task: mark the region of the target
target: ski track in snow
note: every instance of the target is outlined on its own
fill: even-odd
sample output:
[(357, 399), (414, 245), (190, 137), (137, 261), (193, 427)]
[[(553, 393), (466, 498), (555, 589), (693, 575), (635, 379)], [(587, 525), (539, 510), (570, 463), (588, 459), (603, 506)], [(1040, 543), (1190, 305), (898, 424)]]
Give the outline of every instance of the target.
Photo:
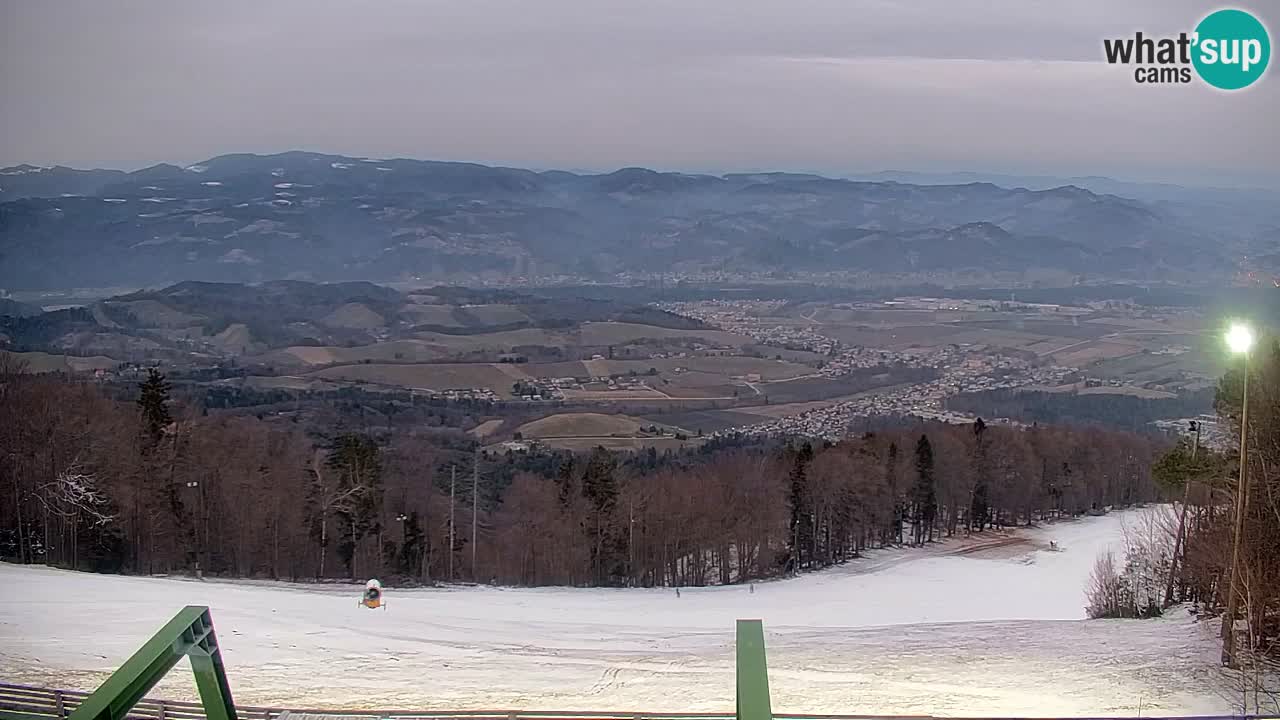
[[(1085, 621), (1084, 588), (1097, 552), (1119, 545), (1126, 512), (1017, 532), (1016, 536), (980, 536), (916, 549), (882, 550), (835, 568), (797, 578), (726, 587), (671, 589), (490, 588), (387, 589), (387, 611), (357, 608), (360, 585), (314, 586), (267, 582), (227, 582), (97, 575), (0, 564), (0, 679), (81, 690), (93, 688), (185, 604), (210, 605), (235, 697), (242, 704), (347, 708), (630, 710), (732, 712), (734, 619), (763, 618), (775, 712), (1055, 716), (1215, 713), (1231, 710), (1216, 662), (1216, 624), (1199, 624), (1183, 610), (1149, 621)], [(158, 698), (197, 699), (185, 661), (151, 693)], [(1051, 538), (1063, 546), (1061, 553), (1044, 550)]]

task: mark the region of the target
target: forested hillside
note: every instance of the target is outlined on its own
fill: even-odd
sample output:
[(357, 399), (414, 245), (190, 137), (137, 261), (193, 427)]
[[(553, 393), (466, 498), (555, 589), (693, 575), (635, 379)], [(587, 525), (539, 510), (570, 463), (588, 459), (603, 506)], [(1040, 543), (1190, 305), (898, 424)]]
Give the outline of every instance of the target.
[(885, 431), (832, 445), (718, 443), (685, 455), (542, 453), (476, 456), (469, 438), (446, 431), (355, 432), (340, 417), (327, 429), (226, 414), (170, 400), (166, 379), (153, 373), (130, 398), (113, 398), (95, 384), (65, 377), (18, 375), (11, 366), (0, 375), (0, 443), (10, 451), (0, 457), (0, 554), (9, 559), (109, 572), (146, 573), (203, 571), (220, 575), (302, 579), (372, 576), (421, 581), (453, 579), (514, 584), (661, 585), (732, 583), (822, 567), (886, 544), (927, 542), (949, 535), (1151, 500), (1150, 463), (1162, 449), (1145, 437), (1099, 430), (928, 425)]

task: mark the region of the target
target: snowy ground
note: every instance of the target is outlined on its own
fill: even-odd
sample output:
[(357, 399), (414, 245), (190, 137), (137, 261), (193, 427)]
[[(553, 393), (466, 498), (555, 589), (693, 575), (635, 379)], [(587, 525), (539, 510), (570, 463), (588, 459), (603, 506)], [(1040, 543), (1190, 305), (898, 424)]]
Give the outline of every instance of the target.
[[(388, 591), (388, 611), (357, 608), (358, 588), (101, 576), (0, 564), (0, 680), (89, 690), (183, 605), (210, 605), (238, 703), (314, 707), (489, 708), (732, 712), (734, 702), (733, 649), (735, 618), (764, 619), (774, 708), (778, 712), (876, 713), (958, 715), (1167, 715), (1231, 711), (1215, 661), (1214, 627), (1194, 622), (1184, 611), (1156, 621), (1085, 621), (1083, 588), (1097, 552), (1120, 541), (1123, 517), (1115, 514), (1020, 533), (1026, 542), (973, 552), (972, 543), (954, 542), (920, 550), (883, 551), (831, 571), (748, 587), (660, 590), (462, 588)], [(174, 671), (153, 696), (195, 699), (190, 673)], [(1064, 551), (1047, 551), (1048, 539), (1056, 540)], [(96, 623), (107, 623), (101, 639)]]

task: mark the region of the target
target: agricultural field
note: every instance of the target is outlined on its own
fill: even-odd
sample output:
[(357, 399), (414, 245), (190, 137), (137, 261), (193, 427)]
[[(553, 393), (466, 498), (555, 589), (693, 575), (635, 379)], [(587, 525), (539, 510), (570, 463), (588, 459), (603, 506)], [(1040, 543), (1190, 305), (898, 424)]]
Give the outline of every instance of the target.
[[(397, 341), (359, 348), (294, 347), (283, 351), (283, 355), (316, 368), (292, 372), (294, 376), (336, 382), (354, 382), (432, 390), (478, 388), (491, 390), (502, 398), (512, 398), (512, 384), (573, 378), (580, 384), (559, 389), (565, 401), (578, 402), (662, 401), (666, 402), (718, 400), (747, 403), (777, 393), (777, 402), (814, 399), (828, 392), (840, 395), (850, 392), (841, 380), (817, 376), (814, 368), (796, 363), (744, 356), (700, 356), (638, 360), (594, 360), (541, 363), (463, 363), (429, 362), (439, 359), (439, 351), (420, 341)], [(594, 377), (629, 377), (634, 375), (642, 384), (591, 382)], [(410, 362), (426, 358), (427, 362)]]
[(595, 413), (560, 413), (524, 424), (517, 429), (524, 437), (538, 439), (560, 437), (599, 437), (615, 435), (629, 436), (638, 434), (642, 428), (652, 424), (640, 419), (623, 415), (614, 415)]
[(1163, 399), (1177, 397), (1175, 393), (1134, 386), (1100, 386), (1090, 387), (1079, 383), (1056, 386), (1026, 386), (1026, 391), (1036, 391), (1054, 393), (1073, 393), (1081, 395), (1097, 395), (1120, 394), (1149, 399)]
[(596, 389), (587, 387), (583, 389), (570, 389), (562, 391), (565, 399), (569, 401), (592, 402), (645, 401), (671, 401), (673, 397), (654, 388), (644, 388), (609, 390), (603, 387)]
[(578, 344), (585, 346), (594, 347), (632, 343), (642, 340), (678, 340), (701, 341), (724, 346), (739, 347), (749, 343), (750, 339), (744, 336), (719, 330), (702, 329), (696, 330), (675, 329), (621, 322), (588, 322), (581, 325)]
[(608, 414), (585, 412), (570, 412), (551, 415), (522, 425), (515, 430), (526, 440), (536, 440), (547, 446), (575, 451), (586, 451), (598, 446), (627, 451), (651, 447), (658, 449), (675, 449), (702, 442), (694, 437), (676, 437), (677, 433), (686, 436), (694, 433), (666, 422), (619, 414)]
[(514, 364), (510, 366), (513, 371), (519, 372), (527, 378), (583, 378), (597, 376), (601, 374), (590, 369), (592, 361), (566, 361), (562, 362), (534, 363)]
[(549, 440), (543, 443), (551, 447), (576, 453), (587, 453), (598, 447), (617, 452), (631, 452), (652, 448), (659, 452), (670, 450), (675, 451), (687, 448), (694, 448), (704, 443), (703, 439), (692, 437), (683, 440), (670, 436), (655, 436), (651, 437), (623, 438), (612, 437), (596, 438), (561, 438)]
[(644, 416), (645, 421), (671, 425), (687, 429), (694, 435), (700, 430), (704, 433), (712, 433), (727, 429), (761, 423), (765, 418), (747, 411), (758, 409), (759, 405), (754, 408), (744, 408), (740, 410), (707, 410), (679, 411), (667, 413), (657, 413)]
[(530, 321), (530, 317), (517, 306), (502, 304), (488, 304), (486, 305), (468, 305), (460, 307), (453, 313), (455, 317), (461, 316), (468, 324), (482, 326), (498, 326)]
[(749, 398), (759, 394), (744, 382), (735, 382), (725, 375), (712, 372), (688, 371), (663, 375), (654, 383), (655, 389), (673, 398), (708, 399), (720, 399)]
[(1120, 308), (1100, 310), (1082, 307), (1028, 307), (1016, 311), (971, 307), (959, 310), (912, 308), (909, 301), (902, 307), (844, 307), (810, 303), (785, 307), (757, 318), (760, 325), (803, 328), (848, 346), (875, 348), (899, 352), (925, 352), (950, 346), (1028, 353), (1046, 363), (1076, 368), (1092, 376), (1127, 380), (1138, 385), (1149, 383), (1163, 384), (1173, 379), (1181, 383), (1196, 382), (1191, 376), (1211, 377), (1221, 372), (1222, 361), (1218, 354), (1206, 351), (1209, 334), (1204, 319), (1194, 312)]
[(215, 384), (236, 384), (242, 387), (255, 390), (275, 390), (308, 391), (312, 392), (334, 390), (342, 387), (340, 383), (312, 377), (294, 376), (251, 376), (229, 380), (219, 381)]
[[(451, 334), (435, 331), (415, 332), (412, 338), (386, 341), (350, 347), (340, 346), (293, 346), (259, 356), (260, 361), (270, 363), (317, 365), (366, 362), (428, 362), (458, 358), (475, 354), (490, 355), (495, 361), (498, 355), (524, 347), (554, 348), (570, 357), (584, 352), (581, 348), (600, 348), (646, 340), (663, 342), (704, 343), (739, 346), (747, 342), (748, 338), (713, 330), (683, 330), (624, 323), (585, 323), (581, 327), (558, 330), (523, 328), (484, 333)], [(578, 371), (547, 376), (572, 377), (586, 374)], [(348, 321), (356, 322), (358, 311), (350, 311)], [(457, 314), (474, 311), (479, 308), (459, 308)], [(435, 306), (412, 306), (418, 308)]]
[(500, 397), (511, 398), (512, 379), (496, 364), (469, 363), (395, 364), (371, 363), (337, 366), (314, 371), (305, 377), (367, 383), (415, 389), (439, 391), (449, 389), (484, 388), (491, 390)]
[[(969, 342), (983, 342), (984, 340), (962, 328), (933, 325), (905, 325), (893, 327), (842, 325), (830, 326), (822, 325), (819, 331), (848, 345), (871, 347), (880, 347), (896, 350), (903, 350), (915, 348), (933, 348), (952, 343)], [(959, 338), (962, 334), (967, 337)]]
[(0, 356), (12, 361), (16, 361), (25, 365), (25, 371), (32, 373), (55, 372), (80, 372), (113, 368), (119, 363), (114, 359), (103, 356), (93, 356), (87, 357), (53, 354), (41, 352), (0, 352)]
[(1220, 375), (1224, 369), (1226, 359), (1221, 353), (1215, 354), (1197, 347), (1189, 352), (1179, 355), (1155, 354), (1138, 354), (1098, 362), (1089, 369), (1099, 377), (1125, 379), (1138, 383), (1158, 383), (1170, 378), (1176, 377), (1183, 372), (1198, 374), (1211, 379)]
[(1058, 364), (1066, 366), (1083, 368), (1100, 361), (1131, 356), (1141, 352), (1141, 347), (1137, 345), (1100, 341), (1094, 342), (1085, 340), (1085, 342), (1054, 351), (1048, 355)]
[(442, 327), (463, 327), (463, 322), (454, 317), (455, 306), (444, 305), (407, 304), (401, 310), (401, 314), (407, 321), (417, 325), (428, 325)]
[(695, 356), (683, 358), (659, 358), (643, 360), (594, 360), (587, 363), (595, 375), (614, 375), (632, 372), (643, 374), (651, 368), (657, 369), (662, 374), (675, 373), (677, 369), (733, 377), (745, 377), (749, 375), (759, 375), (761, 381), (786, 380), (815, 374), (815, 370), (811, 367), (797, 363), (744, 356)]
[(439, 345), (417, 340), (396, 340), (376, 344), (352, 347), (314, 346), (295, 346), (256, 357), (259, 361), (270, 364), (299, 365), (317, 366), (350, 363), (370, 362), (429, 362), (446, 358), (450, 353)]
[(485, 438), (495, 433), (502, 425), (504, 421), (500, 419), (490, 419), (482, 422), (467, 432), (472, 436), (479, 438)]
[(322, 319), (322, 323), (327, 326), (333, 327), (359, 329), (369, 329), (381, 327), (386, 324), (386, 319), (364, 304), (356, 303), (347, 303), (336, 309)]

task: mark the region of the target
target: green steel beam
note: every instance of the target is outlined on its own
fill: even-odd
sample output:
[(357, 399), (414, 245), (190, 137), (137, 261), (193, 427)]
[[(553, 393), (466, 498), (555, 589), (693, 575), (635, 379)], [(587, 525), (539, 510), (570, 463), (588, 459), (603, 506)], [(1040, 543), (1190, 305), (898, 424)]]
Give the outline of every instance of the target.
[(737, 624), (736, 653), (736, 720), (772, 720), (772, 715), (762, 621), (738, 619)]
[(188, 606), (182, 610), (160, 630), (69, 715), (69, 720), (124, 720), (129, 710), (170, 670), (185, 656), (189, 656), (206, 716), (210, 720), (236, 720), (235, 710), (208, 608), (201, 606)]

